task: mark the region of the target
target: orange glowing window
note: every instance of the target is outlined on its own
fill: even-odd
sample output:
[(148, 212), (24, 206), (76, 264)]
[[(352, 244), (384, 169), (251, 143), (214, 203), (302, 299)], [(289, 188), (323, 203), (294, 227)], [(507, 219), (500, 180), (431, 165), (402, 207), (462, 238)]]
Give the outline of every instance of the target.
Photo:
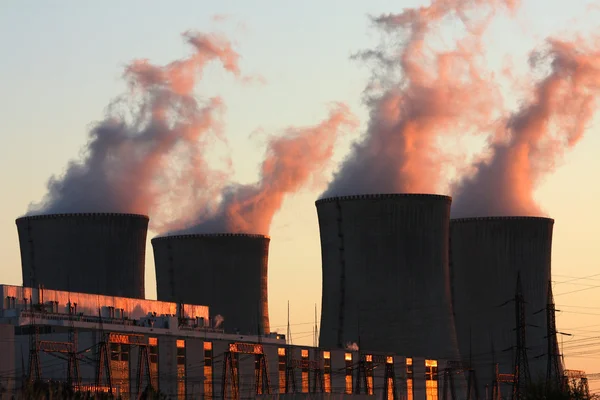
[[(393, 361), (393, 356), (387, 356), (386, 359), (386, 363), (389, 364), (393, 364), (394, 360)], [(408, 358), (407, 360), (407, 365), (408, 363)], [(412, 364), (412, 359), (411, 362)]]
[(278, 348), (278, 355), (281, 356), (285, 356), (286, 353), (285, 348)]
[(346, 375), (345, 378), (345, 394), (352, 394), (352, 385), (353, 387), (352, 380), (352, 375)]
[(185, 340), (177, 340), (176, 343), (176, 347), (179, 348), (185, 348)]
[(204, 342), (204, 350), (212, 350), (212, 342)]
[(304, 349), (302, 349), (301, 352), (301, 357), (303, 358), (307, 358), (309, 357), (308, 350)]
[(408, 366), (413, 364), (412, 359), (413, 358), (406, 358), (406, 365)]
[(157, 346), (157, 338), (153, 337), (150, 337), (148, 342), (150, 346)]
[(437, 381), (433, 381), (430, 380), (426, 381), (426, 399), (429, 400), (438, 400), (438, 388)]
[(437, 364), (437, 360), (425, 360), (425, 366), (428, 367), (437, 367), (438, 363)]
[(345, 360), (348, 361), (352, 361), (352, 353), (345, 353)]
[(368, 355), (368, 353), (365, 357), (365, 361), (367, 362), (371, 362), (373, 361), (373, 357), (372, 355)]
[(323, 354), (324, 359), (330, 359), (331, 357), (331, 355), (329, 351), (324, 351)]

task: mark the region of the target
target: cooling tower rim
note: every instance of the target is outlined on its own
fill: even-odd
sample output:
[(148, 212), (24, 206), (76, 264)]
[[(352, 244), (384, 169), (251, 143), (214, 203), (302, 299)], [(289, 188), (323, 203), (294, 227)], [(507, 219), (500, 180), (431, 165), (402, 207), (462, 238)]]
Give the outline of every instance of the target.
[(532, 216), (489, 216), (485, 217), (480, 217), (458, 218), (451, 218), (450, 221), (451, 224), (457, 224), (472, 223), (486, 221), (532, 221), (545, 222), (553, 224), (556, 221), (553, 219), (548, 217)]
[(340, 201), (353, 201), (360, 200), (383, 199), (406, 198), (417, 198), (442, 200), (451, 203), (453, 197), (446, 195), (419, 193), (381, 193), (379, 194), (363, 194), (328, 197), (319, 199), (315, 201), (315, 205)]
[(149, 221), (149, 216), (144, 214), (124, 213), (58, 213), (54, 214), (48, 214), (28, 215), (17, 218), (15, 221), (17, 224), (21, 221), (31, 220), (50, 219), (56, 219), (79, 218), (83, 219), (86, 218), (117, 218), (130, 219), (132, 218), (137, 219), (141, 219)]
[(158, 236), (151, 239), (151, 243), (162, 241), (173, 240), (196, 239), (207, 238), (230, 237), (248, 238), (257, 239), (270, 240), (270, 237), (267, 235), (258, 234), (240, 233), (208, 233), (204, 234), (188, 234), (165, 236)]

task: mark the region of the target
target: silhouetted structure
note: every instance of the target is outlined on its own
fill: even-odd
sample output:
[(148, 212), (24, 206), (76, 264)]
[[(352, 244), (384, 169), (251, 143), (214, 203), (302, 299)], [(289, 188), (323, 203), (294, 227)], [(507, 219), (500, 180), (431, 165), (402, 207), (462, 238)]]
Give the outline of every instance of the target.
[(152, 239), (156, 268), (157, 296), (160, 301), (166, 301), (208, 305), (213, 316), (222, 315), (225, 320), (224, 324), (227, 331), (237, 330), (245, 334), (269, 333), (268, 300), (268, 263), (269, 237), (261, 235), (239, 234), (199, 234), (197, 235), (165, 236)]
[(101, 213), (86, 213), (82, 214), (53, 214), (21, 217), (16, 220), (18, 231), (22, 264), (23, 286), (36, 287), (41, 285), (49, 289), (135, 298), (145, 298), (144, 272), (146, 239), (149, 218), (145, 215)]
[(448, 263), (449, 225), (451, 198), (446, 196), (421, 194), (374, 194), (327, 198), (316, 201), (320, 230), (323, 278), (322, 307), (319, 346), (327, 348), (342, 347), (349, 343), (361, 342), (362, 346), (378, 351), (393, 351), (417, 357), (458, 359), (454, 322), (451, 305)]
[[(468, 359), (471, 349), (473, 366), (477, 371), (480, 393), (484, 390), (485, 385), (494, 382), (494, 363), (498, 362), (499, 374), (512, 374), (517, 347), (515, 332), (515, 305), (506, 303), (515, 299), (515, 287), (520, 273), (524, 303), (524, 319), (527, 325), (526, 343), (530, 360), (531, 376), (533, 380), (546, 379), (546, 358), (538, 356), (545, 354), (547, 346), (546, 333), (546, 313), (540, 311), (546, 309), (547, 295), (547, 286), (550, 276), (553, 219), (530, 217), (486, 217), (451, 220), (450, 268), (453, 286), (453, 302), (459, 346), (464, 359)], [(496, 350), (495, 358), (490, 350), (490, 337)]]

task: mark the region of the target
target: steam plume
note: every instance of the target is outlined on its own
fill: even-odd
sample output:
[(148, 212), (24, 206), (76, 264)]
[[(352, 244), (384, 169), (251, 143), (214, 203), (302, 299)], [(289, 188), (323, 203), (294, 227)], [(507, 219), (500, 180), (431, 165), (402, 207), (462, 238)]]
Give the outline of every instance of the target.
[[(497, 107), (496, 89), (483, 74), (479, 62), (481, 51), (480, 37), (488, 21), (499, 7), (514, 8), (516, 1), (506, 0), (433, 0), (429, 6), (406, 10), (399, 14), (383, 15), (373, 19), (374, 25), (388, 35), (390, 46), (385, 40), (378, 48), (360, 53), (359, 58), (375, 63), (372, 78), (365, 92), (365, 101), (370, 110), (370, 119), (366, 134), (344, 162), (323, 197), (364, 193), (399, 192), (435, 192), (440, 182), (443, 159), (437, 143), (440, 136), (449, 136), (453, 131), (463, 135), (470, 129), (475, 133), (488, 123)], [(435, 35), (444, 23), (459, 20), (469, 33), (455, 43), (455, 47), (445, 51), (435, 51)]]
[(266, 155), (261, 167), (261, 176), (259, 182), (249, 185), (232, 185), (225, 189), (220, 207), (213, 214), (203, 215), (187, 229), (175, 233), (177, 234), (192, 233), (209, 233), (219, 232), (268, 234), (273, 215), (281, 206), (286, 195), (295, 192), (310, 180), (319, 175), (327, 161), (331, 158), (338, 134), (346, 128), (353, 128), (357, 126), (357, 121), (346, 105), (338, 104), (330, 111), (329, 118), (315, 126), (296, 128), (288, 128), (283, 136), (270, 140), (267, 147)]
[(214, 328), (218, 328), (224, 321), (225, 320), (223, 316), (219, 314), (217, 314), (214, 318)]
[[(205, 66), (212, 61), (219, 61), (225, 69), (235, 75), (239, 75), (238, 56), (226, 39), (212, 34), (185, 32), (182, 37), (195, 51), (190, 57), (172, 62), (164, 66), (153, 65), (146, 60), (136, 60), (127, 66), (123, 76), (131, 89), (131, 95), (120, 97), (110, 105), (105, 119), (96, 125), (89, 133), (89, 138), (82, 162), (70, 162), (63, 177), (52, 177), (48, 184), (48, 193), (40, 204), (30, 206), (29, 213), (99, 212), (149, 213), (166, 189), (160, 185), (160, 179), (172, 151), (181, 145), (192, 149), (205, 144), (210, 140), (204, 136), (208, 133), (219, 133), (219, 117), (224, 108), (220, 98), (212, 98), (202, 104), (194, 98), (193, 89)], [(196, 153), (196, 157), (201, 161), (200, 153)]]
[(359, 347), (357, 343), (353, 342), (352, 343), (348, 342), (346, 345), (345, 349), (347, 350), (354, 351), (359, 351)]
[(453, 212), (455, 217), (492, 216), (536, 216), (542, 213), (533, 196), (533, 192), (543, 177), (552, 171), (566, 149), (574, 147), (585, 133), (587, 125), (593, 117), (600, 92), (600, 42), (591, 47), (580, 40), (570, 42), (551, 39), (546, 42), (546, 50), (533, 52), (530, 59), (533, 67), (549, 63), (551, 72), (535, 86), (531, 99), (508, 118), (506, 125), (508, 138), (491, 146), (491, 161), (477, 163), (475, 174), (458, 183), (454, 193)]

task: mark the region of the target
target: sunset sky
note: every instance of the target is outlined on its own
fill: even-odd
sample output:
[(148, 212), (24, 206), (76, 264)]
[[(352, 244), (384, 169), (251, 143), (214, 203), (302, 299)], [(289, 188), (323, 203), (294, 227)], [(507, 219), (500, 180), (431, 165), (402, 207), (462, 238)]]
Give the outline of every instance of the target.
[[(427, 2), (415, 0), (343, 0), (294, 2), (233, 0), (226, 2), (193, 1), (47, 2), (20, 0), (0, 3), (0, 49), (3, 55), (0, 65), (0, 179), (3, 185), (0, 215), (0, 283), (21, 285), (20, 258), (15, 218), (25, 214), (30, 203), (40, 201), (47, 191), (46, 184), (52, 174), (62, 175), (69, 161), (79, 158), (91, 124), (102, 119), (110, 101), (128, 89), (121, 77), (126, 63), (141, 58), (163, 65), (191, 54), (180, 35), (187, 30), (224, 33), (234, 44), (242, 74), (264, 77), (242, 84), (220, 68), (208, 66), (195, 92), (202, 97), (221, 96), (225, 105), (224, 130), (233, 161), (234, 177), (240, 184), (256, 181), (264, 153), (266, 139), (291, 127), (316, 126), (328, 118), (332, 102), (344, 102), (357, 117), (361, 125), (338, 140), (332, 161), (324, 166), (326, 176), (308, 182), (299, 192), (286, 197), (270, 228), (269, 295), (271, 328), (286, 332), (288, 299), (290, 303), (293, 343), (311, 344), (315, 303), (320, 312), (321, 268), (318, 227), (314, 201), (325, 190), (333, 172), (348, 152), (351, 142), (365, 131), (369, 112), (360, 99), (371, 74), (367, 66), (349, 57), (355, 52), (376, 46), (379, 33), (372, 29), (367, 16), (395, 12)], [(596, 117), (587, 125), (583, 139), (570, 151), (556, 160), (556, 170), (545, 178), (534, 195), (545, 216), (554, 217), (553, 274), (558, 330), (573, 335), (564, 337), (566, 368), (600, 372), (600, 272), (599, 239), (600, 215), (598, 211), (600, 160), (600, 118)], [(600, 38), (600, 7), (597, 0), (523, 0), (515, 18), (504, 15), (495, 18), (485, 38), (487, 66), (498, 74), (507, 108), (512, 110), (520, 104), (521, 93), (511, 91), (501, 76), (508, 64), (513, 76), (528, 81), (528, 52), (539, 47), (547, 36), (570, 39), (578, 34)], [(152, 250), (148, 240), (146, 270), (146, 297), (156, 298)], [(482, 149), (482, 140), (470, 140), (453, 150), (475, 153)], [(447, 184), (442, 194), (450, 194)], [(149, 239), (158, 234), (150, 231)]]

